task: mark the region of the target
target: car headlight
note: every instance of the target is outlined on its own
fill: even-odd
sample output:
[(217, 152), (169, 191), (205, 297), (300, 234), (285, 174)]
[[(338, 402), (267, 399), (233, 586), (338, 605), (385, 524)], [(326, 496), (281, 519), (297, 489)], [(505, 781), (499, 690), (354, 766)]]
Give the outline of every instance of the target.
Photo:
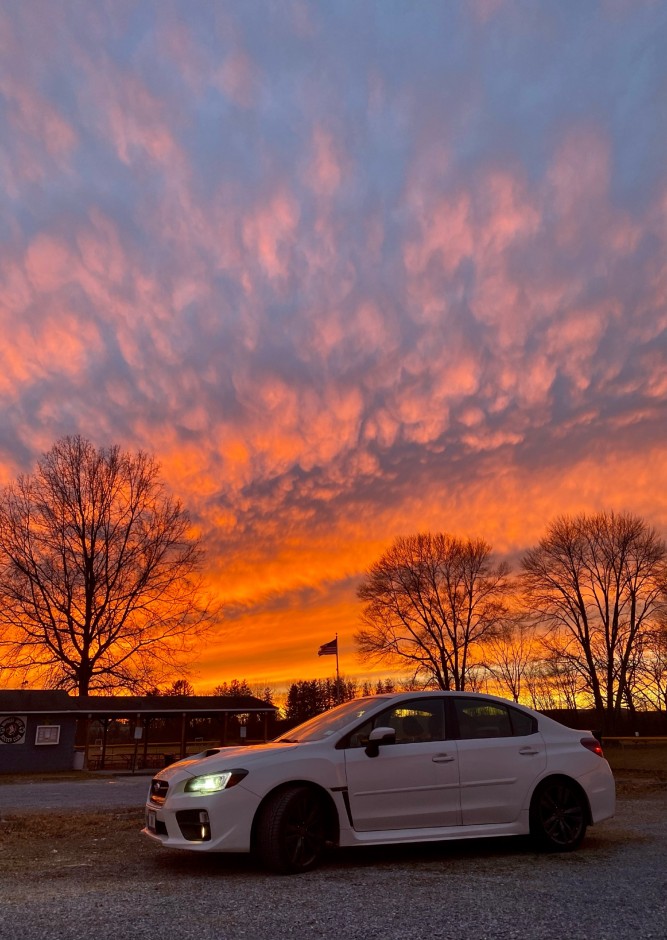
[(188, 793), (207, 794), (214, 793), (232, 787), (246, 776), (248, 772), (240, 769), (202, 775), (192, 778), (185, 784), (184, 791)]

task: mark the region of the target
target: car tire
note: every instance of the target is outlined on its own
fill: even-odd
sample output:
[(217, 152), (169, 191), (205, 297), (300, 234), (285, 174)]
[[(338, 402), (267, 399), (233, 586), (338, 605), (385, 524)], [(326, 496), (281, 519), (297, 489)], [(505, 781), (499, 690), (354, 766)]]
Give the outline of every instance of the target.
[(579, 846), (586, 832), (588, 821), (588, 807), (586, 799), (579, 787), (571, 780), (561, 777), (555, 777), (545, 781), (538, 786), (532, 798), (530, 812), (530, 832), (538, 847), (545, 851), (556, 852), (565, 852), (574, 850)]
[(274, 795), (262, 809), (256, 832), (256, 853), (261, 863), (272, 871), (283, 874), (302, 873), (313, 869), (319, 864), (326, 846), (327, 838), (327, 821), (325, 808), (321, 798), (314, 789), (306, 786), (293, 786)]

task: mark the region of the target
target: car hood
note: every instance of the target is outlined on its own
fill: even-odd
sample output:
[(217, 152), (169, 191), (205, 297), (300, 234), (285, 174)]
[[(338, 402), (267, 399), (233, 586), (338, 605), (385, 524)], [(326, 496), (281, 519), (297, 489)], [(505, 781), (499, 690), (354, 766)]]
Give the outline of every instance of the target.
[(246, 768), (264, 760), (269, 759), (277, 753), (283, 753), (298, 747), (296, 743), (277, 743), (232, 747), (224, 747), (207, 756), (197, 755), (180, 760), (159, 771), (155, 776), (161, 779), (169, 780), (182, 775), (196, 776), (208, 773), (212, 773), (237, 767)]

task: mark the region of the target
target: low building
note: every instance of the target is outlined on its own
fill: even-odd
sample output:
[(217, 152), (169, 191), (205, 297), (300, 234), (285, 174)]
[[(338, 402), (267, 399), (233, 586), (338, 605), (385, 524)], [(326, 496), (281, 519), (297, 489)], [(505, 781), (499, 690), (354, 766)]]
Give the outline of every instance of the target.
[(126, 769), (132, 771), (163, 766), (172, 761), (209, 748), (268, 740), (275, 721), (276, 707), (252, 696), (70, 696), (64, 691), (29, 690), (0, 690), (0, 773), (59, 771), (73, 769)]
[(65, 691), (0, 690), (0, 773), (55, 771), (67, 770), (73, 768), (78, 715), (71, 707), (71, 700)]

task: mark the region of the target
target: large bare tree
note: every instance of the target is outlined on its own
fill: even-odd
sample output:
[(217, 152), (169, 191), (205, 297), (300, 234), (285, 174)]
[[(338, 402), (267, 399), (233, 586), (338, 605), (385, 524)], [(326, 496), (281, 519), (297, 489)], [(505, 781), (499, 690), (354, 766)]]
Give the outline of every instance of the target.
[(180, 654), (187, 652), (205, 623), (208, 611), (202, 595), (199, 573), (201, 550), (181, 503), (166, 493), (156, 462), (144, 452), (128, 453), (116, 446), (98, 449), (79, 436), (62, 438), (41, 459), (34, 474), (20, 476), (1, 493), (0, 502), (0, 648), (5, 666), (52, 686), (75, 690), (80, 694), (117, 688), (139, 689), (168, 673)]
[(527, 604), (546, 629), (544, 643), (552, 655), (578, 672), (594, 706), (598, 709), (606, 727), (612, 726), (630, 692), (629, 684), (636, 655), (643, 637), (650, 630), (664, 602), (661, 588), (664, 583), (667, 546), (640, 517), (603, 511), (595, 515), (561, 516), (549, 526), (546, 536), (522, 560), (522, 578)]
[(397, 539), (389, 549), (369, 570), (357, 593), (364, 605), (362, 616), (364, 627), (355, 637), (362, 659), (410, 668), (415, 680), (444, 689), (463, 690), (470, 685), (471, 673), (480, 644), (499, 631), (506, 615), (507, 566), (493, 564), (490, 546), (483, 540), (462, 539), (443, 533), (424, 533)]

